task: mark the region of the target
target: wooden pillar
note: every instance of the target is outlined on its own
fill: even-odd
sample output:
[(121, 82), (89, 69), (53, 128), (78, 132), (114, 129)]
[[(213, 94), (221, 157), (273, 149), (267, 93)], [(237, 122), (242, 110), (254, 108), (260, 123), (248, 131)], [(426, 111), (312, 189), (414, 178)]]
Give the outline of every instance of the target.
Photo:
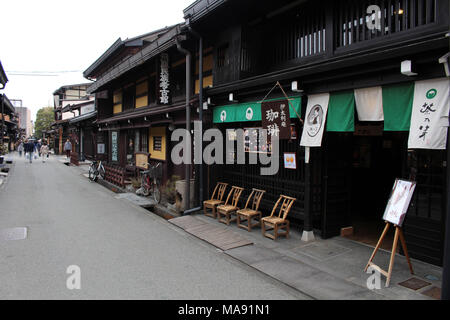
[[(450, 199), (450, 171), (447, 165), (447, 182), (446, 186), (447, 200), (445, 230), (444, 252), (443, 263), (443, 272), (442, 285), (441, 300), (450, 300)], [(450, 158), (450, 152), (449, 147), (450, 145), (449, 138), (447, 135), (447, 163)]]
[(304, 209), (304, 227), (302, 237), (302, 241), (310, 241), (314, 240), (313, 228), (312, 219), (312, 214), (311, 201), (312, 199), (311, 194), (312, 189), (311, 182), (311, 175), (310, 152), (310, 147), (305, 147), (305, 186)]

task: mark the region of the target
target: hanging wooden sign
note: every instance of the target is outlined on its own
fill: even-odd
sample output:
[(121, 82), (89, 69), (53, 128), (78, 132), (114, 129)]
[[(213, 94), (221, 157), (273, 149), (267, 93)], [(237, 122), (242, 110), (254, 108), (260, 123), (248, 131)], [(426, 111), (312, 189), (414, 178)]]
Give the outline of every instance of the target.
[(289, 113), (289, 104), (288, 100), (276, 100), (278, 101), (262, 102), (261, 105), (262, 127), (267, 130), (268, 137), (276, 136), (280, 139), (291, 139), (291, 133)]
[[(364, 270), (366, 272), (370, 266), (382, 274), (386, 277), (386, 287), (389, 286), (393, 268), (395, 256), (397, 250), (398, 240), (400, 239), (401, 244), (410, 269), (411, 274), (414, 274), (411, 262), (409, 256), (404, 236), (401, 227), (408, 209), (417, 182), (399, 179), (396, 179), (387, 205), (383, 217), (386, 223), (386, 225), (368, 262)], [(393, 244), (388, 271), (383, 270), (377, 265), (372, 262), (386, 235), (391, 224), (395, 227), (395, 232)]]

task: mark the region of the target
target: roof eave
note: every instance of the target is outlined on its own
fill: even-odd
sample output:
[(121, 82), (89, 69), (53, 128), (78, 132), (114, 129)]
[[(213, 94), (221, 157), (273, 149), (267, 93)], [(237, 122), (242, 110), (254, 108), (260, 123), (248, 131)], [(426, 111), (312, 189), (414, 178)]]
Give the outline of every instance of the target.
[(83, 77), (87, 78), (91, 77), (93, 72), (115, 52), (121, 47), (123, 46), (124, 42), (125, 41), (122, 41), (120, 37), (99, 57), (91, 66), (89, 66), (83, 73)]
[(131, 56), (120, 64), (116, 66), (97, 80), (87, 89), (87, 93), (92, 94), (102, 90), (107, 84), (123, 75), (127, 72), (141, 65), (158, 54), (165, 51), (172, 46), (175, 45), (175, 39), (181, 32), (181, 27), (183, 24), (176, 25), (165, 33), (159, 38), (137, 53)]
[(198, 0), (183, 10), (185, 21), (189, 24), (197, 21), (201, 19), (205, 16), (209, 14), (228, 1), (229, 0)]
[(3, 89), (4, 87), (8, 81), (8, 79), (1, 63), (1, 60), (0, 63), (0, 84), (1, 82)]

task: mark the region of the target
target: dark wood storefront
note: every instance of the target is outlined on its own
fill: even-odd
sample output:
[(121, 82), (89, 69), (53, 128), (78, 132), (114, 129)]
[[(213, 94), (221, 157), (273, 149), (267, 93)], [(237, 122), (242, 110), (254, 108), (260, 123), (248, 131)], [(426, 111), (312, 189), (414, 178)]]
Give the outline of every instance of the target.
[[(186, 9), (185, 14), (192, 26), (212, 43), (214, 55), (214, 85), (205, 92), (215, 106), (229, 105), (228, 94), (232, 92), (239, 101), (260, 101), (278, 80), (287, 91), (295, 80), (306, 95), (399, 84), (411, 81), (445, 77), (444, 66), (437, 61), (448, 52), (448, 1), (324, 1), (320, 3), (311, 1), (296, 2), (286, 1), (259, 1), (249, 1), (245, 3), (212, 1), (199, 1)], [(418, 184), (404, 226), (409, 248), (413, 257), (438, 265), (442, 264), (446, 197), (447, 160), (445, 151), (418, 150), (412, 151), (407, 149), (408, 132), (384, 132), (382, 128), (377, 134), (361, 135), (358, 131), (345, 133), (325, 132), (321, 148), (311, 148), (311, 166), (310, 195), (305, 198), (305, 179), (304, 148), (299, 147), (299, 142), (282, 141), (280, 154), (287, 151), (296, 152), (299, 168), (295, 171), (282, 170), (274, 176), (259, 176), (259, 166), (247, 165), (218, 165), (209, 168), (210, 191), (218, 179), (249, 189), (253, 187), (266, 189), (261, 208), (268, 214), (278, 194), (284, 193), (298, 198), (290, 214), (297, 226), (304, 226), (305, 203), (309, 202), (314, 230), (324, 238), (340, 235), (341, 228), (368, 222), (379, 237), (378, 224), (383, 224), (382, 215), (395, 178), (415, 178)], [(371, 30), (366, 26), (371, 16), (365, 12), (370, 4), (380, 7), (380, 28)], [(400, 74), (400, 63), (405, 60), (412, 61), (417, 77)], [(247, 124), (218, 125), (223, 132), (228, 128), (244, 128)], [(378, 125), (363, 123), (358, 125)]]
[(322, 158), (324, 171), (322, 183), (324, 209), (322, 217), (322, 236), (326, 238), (339, 235), (342, 227), (353, 226), (358, 238), (371, 245), (381, 233), (384, 225), (381, 219), (395, 178), (400, 178), (417, 181), (417, 186), (404, 223), (404, 230), (409, 252), (412, 257), (438, 265), (442, 265), (445, 219), (447, 162), (445, 150), (407, 150), (408, 132), (385, 132), (379, 136), (355, 136), (354, 134), (326, 133)]
[[(304, 149), (299, 146), (300, 139), (297, 134), (301, 131), (301, 126), (298, 120), (291, 119), (292, 123), (296, 127), (297, 138), (286, 140), (280, 140), (278, 160), (279, 162), (279, 171), (274, 175), (261, 175), (262, 164), (250, 164), (249, 153), (245, 152), (245, 164), (228, 164), (207, 166), (207, 175), (209, 183), (207, 189), (212, 191), (217, 181), (225, 182), (237, 186), (245, 188), (242, 198), (244, 201), (253, 188), (267, 190), (261, 201), (261, 208), (265, 214), (269, 214), (280, 194), (291, 196), (297, 199), (290, 213), (293, 223), (298, 226), (302, 224), (304, 218), (305, 196), (305, 182)], [(244, 123), (233, 123), (217, 126), (221, 131), (226, 140), (226, 129), (237, 129), (256, 128), (261, 127), (261, 122), (248, 122)], [(297, 163), (297, 170), (284, 169), (283, 164), (283, 153), (290, 152), (296, 153)], [(314, 188), (313, 197), (313, 209), (317, 218), (320, 219), (320, 188)], [(320, 166), (313, 166), (314, 177), (320, 176)]]

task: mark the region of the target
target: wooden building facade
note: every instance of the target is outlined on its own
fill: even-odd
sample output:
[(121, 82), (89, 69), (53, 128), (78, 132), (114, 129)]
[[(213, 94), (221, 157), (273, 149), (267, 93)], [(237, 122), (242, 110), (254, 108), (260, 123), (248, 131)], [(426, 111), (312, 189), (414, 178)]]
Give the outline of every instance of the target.
[(5, 150), (11, 151), (15, 150), (15, 145), (19, 138), (19, 132), (20, 132), (18, 124), (18, 116), (12, 103), (5, 94), (0, 94), (0, 102), (1, 106), (0, 111), (0, 132), (1, 136), (0, 142), (6, 147)]
[(93, 99), (87, 92), (87, 87), (91, 84), (87, 83), (81, 84), (65, 85), (54, 91), (53, 95), (54, 99), (54, 114), (55, 120), (52, 124), (50, 132), (51, 137), (47, 137), (54, 143), (50, 147), (54, 149), (55, 154), (64, 154), (64, 144), (68, 138), (71, 142), (73, 152), (79, 152), (79, 139), (77, 131), (74, 127), (71, 128), (70, 123), (70, 119), (80, 116), (80, 107), (85, 103), (91, 104)]
[[(148, 162), (154, 165), (161, 162), (163, 170), (163, 183), (173, 176), (185, 179), (184, 165), (175, 165), (170, 158), (171, 151), (176, 142), (171, 142), (171, 132), (178, 128), (186, 128), (186, 92), (194, 92), (194, 82), (186, 90), (186, 55), (176, 47), (186, 45), (188, 50), (194, 51), (182, 31), (183, 24), (177, 24), (128, 40), (119, 40), (112, 46), (92, 65), (84, 72), (84, 76), (95, 81), (87, 91), (95, 94), (97, 106), (98, 146), (101, 145), (105, 152), (103, 159), (111, 165), (120, 167), (132, 173), (137, 171), (135, 153), (148, 153)], [(188, 104), (193, 111), (197, 106), (195, 97)], [(192, 121), (197, 117), (194, 111)], [(193, 169), (189, 174), (193, 176)]]
[[(296, 115), (291, 115), (292, 133), (290, 139), (281, 140), (279, 157), (280, 169), (276, 175), (262, 177), (259, 165), (220, 165), (208, 166), (209, 191), (218, 180), (249, 189), (255, 188), (267, 190), (261, 205), (267, 214), (280, 194), (297, 197), (290, 219), (305, 230), (313, 230), (324, 238), (337, 236), (345, 226), (364, 231), (367, 224), (378, 236), (383, 225), (382, 214), (395, 178), (405, 178), (417, 181), (417, 187), (404, 226), (410, 254), (414, 257), (438, 265), (442, 264), (448, 189), (447, 183), (447, 150), (408, 149), (409, 123), (404, 127), (393, 116), (389, 125), (387, 117), (382, 121), (361, 121), (356, 110), (357, 104), (353, 99), (355, 90), (370, 88), (379, 88), (384, 100), (389, 93), (395, 103), (392, 108), (401, 107), (405, 97), (412, 95), (411, 86), (418, 81), (447, 78), (445, 67), (448, 63), (449, 2), (444, 0), (306, 1), (270, 1), (198, 0), (184, 10), (187, 27), (200, 34), (212, 52), (211, 87), (205, 90), (205, 99), (210, 102), (207, 113), (212, 122), (211, 126), (220, 129), (227, 138), (229, 130), (240, 129), (262, 128), (261, 117), (253, 118), (266, 94), (279, 82), (304, 120), (309, 97), (316, 94), (329, 93), (334, 115), (346, 108), (347, 117), (352, 119), (351, 125), (345, 129), (342, 122), (332, 123), (329, 114), (321, 147), (310, 148), (309, 163), (305, 163), (305, 147), (300, 146), (303, 125)], [(285, 152), (296, 154), (297, 170), (287, 169), (283, 164)], [(413, 68), (409, 73), (401, 71), (402, 61), (411, 61)], [(285, 98), (281, 91), (276, 88), (269, 99)], [(247, 117), (246, 110), (253, 116)]]

